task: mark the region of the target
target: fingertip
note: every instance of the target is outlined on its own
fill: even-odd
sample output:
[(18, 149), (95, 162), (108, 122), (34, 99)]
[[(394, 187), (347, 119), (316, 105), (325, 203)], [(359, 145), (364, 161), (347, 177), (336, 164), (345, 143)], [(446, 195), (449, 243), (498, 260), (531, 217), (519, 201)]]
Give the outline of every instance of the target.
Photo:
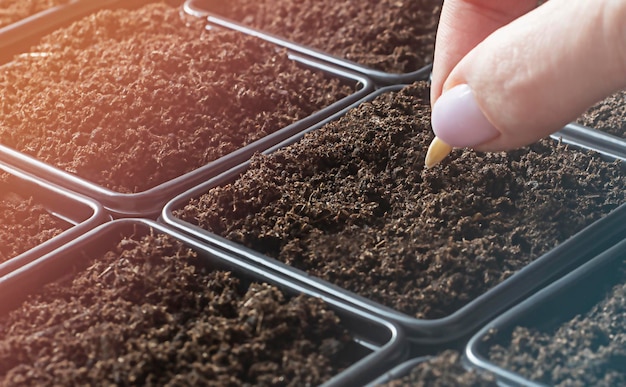
[(435, 135), (444, 142), (454, 147), (471, 147), (481, 144), (498, 137), (500, 133), (495, 126), (491, 124), (482, 111), (470, 86), (466, 84), (460, 84), (444, 92), (434, 105), (432, 110), (431, 121)]

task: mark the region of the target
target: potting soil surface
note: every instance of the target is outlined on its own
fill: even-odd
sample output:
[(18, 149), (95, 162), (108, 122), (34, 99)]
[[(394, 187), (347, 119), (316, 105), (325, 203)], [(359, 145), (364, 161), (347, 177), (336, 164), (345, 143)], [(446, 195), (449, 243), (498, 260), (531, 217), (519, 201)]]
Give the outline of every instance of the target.
[(600, 130), (619, 137), (626, 137), (626, 89), (610, 96), (594, 105), (577, 120), (579, 124)]
[(4, 27), (21, 20), (27, 17), (50, 8), (57, 5), (68, 3), (71, 0), (0, 0), (0, 28)]
[(453, 350), (447, 350), (431, 358), (418, 364), (405, 376), (380, 385), (380, 387), (399, 387), (403, 386), (424, 387), (448, 387), (452, 386), (485, 387), (497, 387), (494, 375), (483, 374), (479, 374), (474, 371), (469, 371), (465, 370), (461, 363), (461, 354)]
[(196, 2), (207, 9), (219, 15), (239, 22), (247, 26), (279, 36), (305, 46), (311, 47), (371, 68), (390, 73), (406, 73), (418, 70), (431, 62), (433, 57), (435, 36), (443, 0), (421, 0), (405, 1), (387, 0), (347, 1), (325, 0), (263, 0), (259, 1), (237, 0), (226, 2), (206, 0)]
[(31, 197), (24, 197), (14, 192), (11, 187), (14, 176), (4, 173), (0, 173), (0, 263), (16, 257), (20, 254), (52, 238), (70, 228), (70, 224), (50, 214), (42, 204), (37, 202)]
[(136, 10), (103, 10), (44, 37), (40, 44), (0, 69), (0, 139), (1, 143), (112, 190), (124, 193), (141, 192), (202, 166), (311, 114), (353, 92), (356, 85), (341, 84), (340, 80), (300, 66), (288, 58), (286, 52), (257, 39), (226, 31), (205, 31), (203, 20), (182, 18), (178, 8), (159, 3), (148, 5)]

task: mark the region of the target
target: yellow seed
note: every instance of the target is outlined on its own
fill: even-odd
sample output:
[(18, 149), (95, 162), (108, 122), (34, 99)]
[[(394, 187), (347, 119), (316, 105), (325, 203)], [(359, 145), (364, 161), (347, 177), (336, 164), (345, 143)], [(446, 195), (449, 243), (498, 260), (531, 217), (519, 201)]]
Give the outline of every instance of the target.
[(438, 138), (436, 136), (431, 143), (428, 149), (425, 159), (425, 167), (428, 168), (434, 166), (440, 162), (451, 152), (453, 148), (449, 145)]

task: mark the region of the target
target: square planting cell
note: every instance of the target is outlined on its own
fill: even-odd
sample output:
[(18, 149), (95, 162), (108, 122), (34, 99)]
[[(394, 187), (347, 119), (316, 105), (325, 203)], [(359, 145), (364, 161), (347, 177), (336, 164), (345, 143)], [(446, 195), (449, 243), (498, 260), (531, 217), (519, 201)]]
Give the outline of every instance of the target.
[(0, 68), (0, 92), (3, 96), (0, 119), (1, 158), (9, 159), (26, 169), (99, 200), (108, 209), (120, 216), (145, 216), (157, 214), (167, 200), (211, 175), (247, 160), (252, 154), (288, 137), (362, 97), (368, 92), (368, 81), (361, 76), (320, 63), (314, 59), (298, 57), (270, 43), (232, 31), (206, 30), (201, 20), (182, 17), (178, 8), (157, 2), (135, 9), (101, 10), (43, 37), (37, 45)]
[(59, 188), (8, 166), (0, 163), (0, 277), (5, 275), (53, 250), (106, 220), (106, 215), (100, 205), (90, 200)]
[(510, 310), (487, 325), (472, 338), (467, 348), (467, 357), (474, 368), (494, 373), (504, 385), (544, 386), (617, 386), (626, 384), (626, 302), (626, 266), (624, 260), (626, 252), (625, 240)]
[(403, 334), (394, 325), (331, 299), (325, 302), (323, 294), (307, 291), (260, 269), (232, 259), (195, 241), (149, 221), (124, 219), (107, 223), (42, 259), (24, 267), (9, 278), (0, 279), (0, 379), (2, 385), (215, 385), (256, 385), (295, 386), (312, 385), (345, 386), (362, 385), (405, 359)]
[(282, 45), (290, 46), (293, 42), (300, 47), (292, 47), (302, 52), (317, 52), (334, 58), (346, 65), (364, 72), (374, 80), (385, 84), (407, 82), (424, 78), (423, 69), (433, 61), (435, 35), (443, 0), (425, 0), (403, 1), (387, 0), (355, 1), (307, 0), (302, 1), (282, 0), (263, 0), (259, 1), (237, 0), (226, 2), (211, 0), (188, 0), (183, 7), (191, 15), (207, 17), (211, 24), (244, 31), (282, 41)]
[(591, 258), (625, 236), (624, 205), (626, 177), (618, 161), (606, 161), (594, 152), (574, 149), (550, 139), (507, 153), (480, 153), (457, 150), (437, 168), (424, 169), (425, 150), (432, 139), (427, 83), (419, 82), (400, 89), (381, 90), (339, 118), (307, 133), (298, 141), (277, 150), (258, 155), (248, 163), (178, 197), (164, 208), (163, 220), (238, 255), (344, 297), (351, 298), (351, 302), (402, 323), (418, 341), (433, 343), (449, 342), (468, 334), (497, 314), (561, 274)]
[(96, 1), (88, 0), (0, 0), (0, 64), (10, 60), (17, 54), (23, 54), (29, 47), (37, 42), (43, 34), (49, 33), (58, 28), (66, 25), (96, 10), (116, 6), (135, 7), (150, 0), (100, 0)]

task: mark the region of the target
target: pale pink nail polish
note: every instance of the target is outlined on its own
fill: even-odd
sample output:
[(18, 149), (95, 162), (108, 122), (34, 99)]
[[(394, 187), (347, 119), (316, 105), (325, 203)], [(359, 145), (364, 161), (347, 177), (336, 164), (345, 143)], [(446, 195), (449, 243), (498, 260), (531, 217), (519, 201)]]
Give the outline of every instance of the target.
[(478, 106), (474, 95), (470, 87), (466, 84), (461, 84), (450, 89), (441, 95), (441, 96), (434, 105), (432, 111), (431, 122), (435, 135), (445, 142), (454, 147), (472, 147), (481, 144), (498, 136), (500, 133), (486, 118)]

